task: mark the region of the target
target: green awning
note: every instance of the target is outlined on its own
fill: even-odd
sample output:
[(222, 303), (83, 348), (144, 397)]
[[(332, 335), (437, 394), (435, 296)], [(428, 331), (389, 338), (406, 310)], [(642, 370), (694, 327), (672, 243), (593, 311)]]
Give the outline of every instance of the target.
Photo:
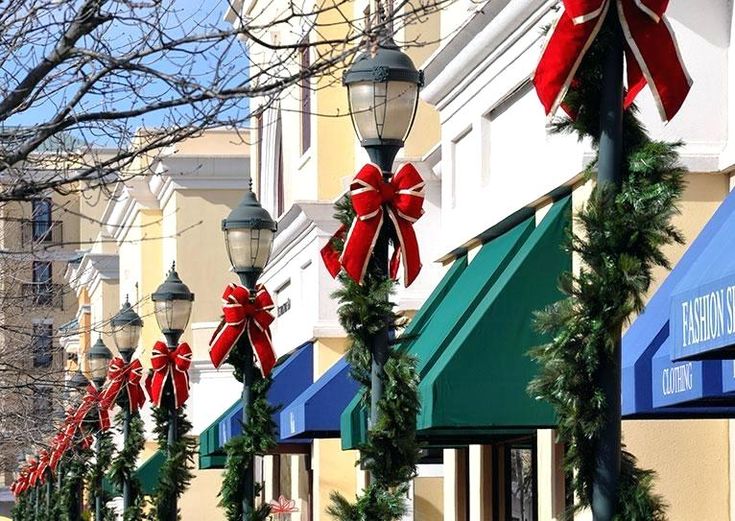
[[(166, 456), (163, 451), (158, 450), (138, 467), (136, 471), (136, 476), (140, 481), (144, 495), (152, 495), (157, 484), (161, 466), (165, 463)], [(103, 479), (103, 488), (108, 492), (120, 495), (121, 491), (115, 489), (108, 476)]]
[(226, 455), (222, 447), (220, 440), (219, 424), (236, 409), (240, 406), (240, 401), (236, 400), (224, 413), (209, 425), (199, 436), (199, 469), (224, 468)]
[[(543, 341), (533, 326), (534, 312), (559, 299), (561, 295), (556, 286), (561, 273), (571, 269), (571, 257), (561, 249), (571, 217), (570, 197), (554, 204), (537, 228), (532, 216), (484, 245), (470, 264), (464, 257), (458, 259), (418, 314), (406, 332), (401, 346), (418, 359), (422, 410), (417, 420), (419, 435), (429, 441), (458, 439), (470, 441), (484, 435), (513, 434), (535, 427), (555, 424), (551, 408), (530, 398), (525, 389), (536, 369), (526, 354), (529, 349)], [(342, 440), (344, 448), (355, 448), (365, 436), (367, 414), (359, 399), (355, 399), (342, 415)]]

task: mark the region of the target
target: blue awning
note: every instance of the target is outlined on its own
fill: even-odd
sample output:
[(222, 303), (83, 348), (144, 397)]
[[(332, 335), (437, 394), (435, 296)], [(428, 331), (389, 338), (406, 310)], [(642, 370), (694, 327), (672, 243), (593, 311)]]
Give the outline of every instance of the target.
[[(732, 235), (728, 230), (735, 221), (735, 197), (732, 193), (725, 200), (650, 300), (643, 312), (632, 325), (623, 338), (622, 349), (622, 399), (623, 415), (629, 417), (715, 417), (728, 416), (735, 412), (735, 400), (731, 401), (726, 392), (735, 389), (735, 380), (732, 376), (732, 363), (716, 360), (681, 362), (672, 361), (673, 340), (670, 325), (672, 297), (678, 294), (687, 281), (698, 280), (704, 267), (702, 255), (711, 255), (714, 248), (719, 248), (723, 257), (731, 247)], [(731, 387), (722, 384), (727, 372), (732, 382)]]
[[(268, 395), (268, 402), (275, 407), (282, 408), (288, 405), (306, 389), (313, 382), (313, 343), (309, 342), (298, 348), (286, 361), (275, 368), (272, 374), (272, 383)], [(239, 400), (232, 405), (219, 422), (219, 442), (221, 447), (231, 439), (242, 433), (242, 405)], [(273, 420), (276, 424), (276, 432), (279, 433), (280, 414), (277, 410), (273, 415)], [(306, 443), (311, 441), (307, 439), (289, 439), (286, 443)], [(280, 437), (277, 441), (281, 443)]]
[(359, 384), (350, 376), (350, 367), (344, 356), (280, 413), (280, 437), (285, 440), (297, 437), (322, 438), (340, 438), (340, 416), (346, 407), (358, 392)]

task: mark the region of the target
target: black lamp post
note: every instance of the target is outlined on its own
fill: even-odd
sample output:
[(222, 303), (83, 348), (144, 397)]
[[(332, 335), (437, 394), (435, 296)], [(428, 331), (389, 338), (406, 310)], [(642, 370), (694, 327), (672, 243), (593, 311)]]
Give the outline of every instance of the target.
[[(77, 369), (72, 376), (66, 383), (69, 398), (71, 402), (73, 397), (78, 398), (82, 397), (89, 382), (80, 369)], [(73, 476), (75, 480), (75, 493), (76, 499), (71, 502), (69, 515), (69, 519), (82, 519), (83, 484), (83, 475)]]
[[(371, 160), (382, 169), (384, 181), (390, 181), (395, 157), (404, 144), (413, 124), (418, 106), (419, 90), (423, 83), (423, 73), (416, 68), (409, 56), (402, 52), (389, 34), (378, 33), (375, 47), (359, 55), (343, 77), (343, 83), (347, 88), (351, 118), (362, 147), (366, 150)], [(386, 319), (386, 326), (374, 336), (372, 344), (371, 397), (370, 424), (374, 425), (377, 421), (379, 401), (383, 394), (383, 373), (389, 350), (389, 326)], [(387, 278), (389, 261), (388, 248), (390, 237), (395, 234), (390, 219), (385, 219), (379, 234), (368, 269), (377, 277)]]
[[(167, 342), (168, 350), (175, 350), (190, 318), (194, 295), (180, 279), (173, 263), (171, 268), (165, 280), (151, 296), (153, 302), (156, 320)], [(170, 377), (165, 383), (164, 394), (162, 402), (168, 409), (169, 415), (167, 445), (169, 458), (172, 456), (173, 447), (178, 440), (178, 413), (175, 400), (173, 383)], [(170, 501), (171, 507), (171, 521), (177, 520), (177, 497), (171, 497)]]
[[(116, 316), (112, 318), (111, 323), (113, 340), (125, 364), (129, 364), (138, 345), (143, 325), (143, 321), (132, 307), (127, 297), (125, 302)], [(127, 403), (128, 397), (128, 393), (121, 393), (121, 398), (124, 402), (123, 407), (124, 414), (122, 427), (123, 443), (127, 443), (132, 415), (130, 411), (130, 407)], [(129, 478), (125, 472), (123, 483), (123, 512), (127, 511), (131, 503), (132, 498)]]
[[(87, 360), (92, 382), (99, 391), (104, 387), (109, 364), (112, 359), (112, 354), (99, 336), (97, 341), (90, 349), (86, 355)], [(103, 521), (103, 511), (102, 482), (94, 483), (95, 495), (95, 521)], [(102, 427), (100, 424), (95, 432), (96, 446), (96, 455), (98, 462), (101, 454), (101, 445), (103, 434)]]
[[(258, 279), (269, 259), (277, 224), (266, 210), (261, 206), (252, 190), (252, 179), (251, 186), (239, 204), (222, 223), (228, 255), (233, 269), (237, 274), (241, 282), (250, 292), (251, 302), (255, 297), (255, 289)], [(242, 423), (246, 426), (249, 420), (248, 411), (251, 401), (251, 389), (254, 379), (253, 351), (246, 334), (241, 336), (236, 347), (243, 355), (244, 365), (241, 369), (243, 376), (242, 404), (243, 408)], [(243, 507), (243, 520), (249, 520), (254, 507), (255, 490), (253, 461), (248, 461), (245, 470), (245, 488), (242, 501)]]

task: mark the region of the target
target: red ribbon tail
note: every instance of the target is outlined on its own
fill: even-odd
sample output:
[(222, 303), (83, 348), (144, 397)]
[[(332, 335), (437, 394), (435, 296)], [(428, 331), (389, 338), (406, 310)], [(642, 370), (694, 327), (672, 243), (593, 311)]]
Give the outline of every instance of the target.
[(257, 358), (263, 377), (267, 377), (271, 372), (276, 362), (276, 358), (271, 339), (267, 332), (261, 329), (253, 322), (251, 322), (248, 331), (249, 340), (253, 348), (253, 352)]
[(367, 222), (356, 218), (345, 242), (345, 246), (340, 261), (346, 273), (357, 283), (361, 284), (366, 273), (369, 260), (383, 222), (383, 217), (381, 213), (380, 218), (370, 219)]
[(400, 248), (404, 269), (404, 286), (409, 287), (417, 277), (421, 270), (422, 265), (421, 262), (418, 242), (415, 231), (412, 224), (402, 219), (395, 219), (394, 222), (397, 226), (396, 230), (400, 244)]
[(342, 267), (339, 260), (340, 254), (335, 244), (339, 241), (344, 240), (347, 232), (346, 226), (342, 225), (335, 233), (321, 250), (320, 253), (325, 266), (332, 278), (336, 278), (341, 270)]
[[(657, 22), (643, 12), (632, 1), (622, 2), (621, 24), (630, 52), (634, 55), (641, 74), (650, 86), (662, 117), (666, 121), (670, 121), (682, 106), (692, 86), (692, 81), (684, 67), (674, 36), (664, 16)], [(640, 80), (633, 84), (633, 89), (640, 84)]]
[(219, 368), (226, 360), (232, 350), (235, 346), (243, 331), (244, 327), (244, 323), (236, 325), (226, 324), (223, 320), (211, 339), (209, 352), (210, 358), (215, 368)]
[(561, 16), (550, 37), (534, 75), (533, 83), (547, 115), (554, 113), (562, 103), (570, 87), (583, 58), (604, 22), (607, 6), (596, 19), (576, 25), (566, 10)]

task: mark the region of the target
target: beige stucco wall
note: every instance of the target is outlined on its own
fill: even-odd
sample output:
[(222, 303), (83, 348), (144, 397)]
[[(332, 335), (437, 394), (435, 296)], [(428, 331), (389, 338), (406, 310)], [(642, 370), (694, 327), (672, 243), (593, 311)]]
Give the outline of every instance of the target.
[(443, 478), (439, 477), (419, 477), (414, 480), (414, 519), (417, 521), (443, 521)]

